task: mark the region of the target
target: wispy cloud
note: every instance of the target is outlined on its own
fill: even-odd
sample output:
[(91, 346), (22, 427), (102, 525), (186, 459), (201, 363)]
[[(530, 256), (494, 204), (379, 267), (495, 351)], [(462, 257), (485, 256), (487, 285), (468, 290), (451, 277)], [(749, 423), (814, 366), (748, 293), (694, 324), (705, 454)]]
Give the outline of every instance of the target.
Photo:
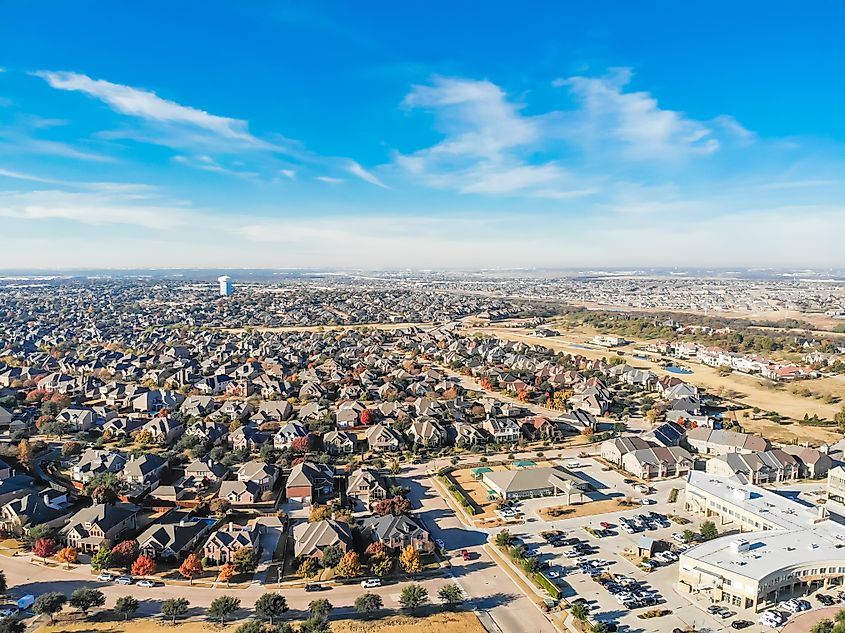
[(349, 161), (346, 167), (347, 171), (357, 177), (369, 183), (385, 189), (389, 188), (376, 176), (362, 167), (360, 164), (354, 161)]
[(326, 176), (316, 176), (314, 179), (325, 183), (334, 185), (343, 183), (345, 180), (341, 178)]
[(186, 125), (202, 129), (222, 137), (244, 142), (251, 145), (265, 146), (264, 142), (250, 134), (246, 121), (211, 114), (205, 111), (161, 98), (153, 92), (125, 85), (92, 78), (82, 73), (49, 71), (42, 70), (33, 73), (46, 81), (52, 87), (59, 90), (80, 92), (104, 102), (117, 112), (151, 121)]

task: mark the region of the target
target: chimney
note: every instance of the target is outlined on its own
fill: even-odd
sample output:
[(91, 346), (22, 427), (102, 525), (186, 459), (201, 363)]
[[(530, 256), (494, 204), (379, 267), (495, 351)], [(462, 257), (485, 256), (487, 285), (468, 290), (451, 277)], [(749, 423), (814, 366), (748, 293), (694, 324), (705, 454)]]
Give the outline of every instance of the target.
[(233, 530), (233, 522), (230, 521), (228, 524), (227, 529), (228, 532), (232, 532)]

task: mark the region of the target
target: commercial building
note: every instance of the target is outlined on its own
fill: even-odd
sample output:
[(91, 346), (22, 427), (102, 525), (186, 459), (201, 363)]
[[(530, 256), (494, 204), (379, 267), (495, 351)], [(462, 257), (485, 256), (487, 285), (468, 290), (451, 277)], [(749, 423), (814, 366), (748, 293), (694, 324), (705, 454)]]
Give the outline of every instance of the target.
[(823, 506), (810, 507), (766, 489), (747, 483), (741, 477), (723, 477), (695, 471), (689, 473), (686, 485), (685, 505), (688, 511), (700, 514), (715, 522), (719, 530), (741, 532), (719, 537), (691, 548), (680, 556), (677, 590), (739, 607), (759, 610), (780, 601), (829, 586), (841, 586), (845, 578), (845, 526), (830, 519)]
[(587, 482), (564, 468), (557, 466), (552, 467), (522, 468), (514, 470), (484, 472), (482, 479), (492, 493), (504, 499), (517, 499), (547, 496), (566, 495), (567, 503), (571, 502), (573, 495), (582, 500), (585, 492), (589, 490), (590, 486)]

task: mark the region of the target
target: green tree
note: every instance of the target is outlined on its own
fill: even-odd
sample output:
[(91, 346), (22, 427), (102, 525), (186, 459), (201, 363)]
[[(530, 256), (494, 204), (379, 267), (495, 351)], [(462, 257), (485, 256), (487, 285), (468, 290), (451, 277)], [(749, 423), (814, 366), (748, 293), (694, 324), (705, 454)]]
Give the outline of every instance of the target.
[(49, 538), (52, 533), (52, 529), (45, 524), (39, 524), (25, 531), (21, 539), (23, 547), (28, 550), (31, 550), (37, 541), (43, 538)]
[(219, 619), (221, 625), (225, 623), (226, 618), (240, 608), (241, 600), (232, 596), (219, 596), (212, 601), (209, 607), (208, 612), (209, 616), (215, 619)]
[(243, 547), (236, 551), (233, 557), (232, 562), (237, 573), (241, 574), (254, 572), (258, 565), (258, 555), (254, 548), (250, 547)]
[(7, 591), (8, 587), (6, 576), (4, 571), (0, 568), (0, 594), (3, 594)]
[(276, 620), (280, 618), (289, 608), (285, 597), (278, 593), (268, 592), (259, 597), (255, 604), (255, 612), (257, 617), (262, 620), (269, 620), (272, 626)]
[(323, 598), (309, 602), (308, 609), (312, 616), (320, 618), (327, 618), (333, 607), (329, 600)]
[(188, 610), (190, 602), (184, 598), (172, 598), (164, 601), (161, 606), (161, 613), (162, 615), (171, 619), (171, 624), (175, 624), (176, 618), (185, 614)]
[(26, 630), (26, 625), (23, 621), (19, 621), (11, 615), (0, 620), (0, 633), (24, 633)]
[(399, 601), (403, 608), (407, 609), (412, 612), (418, 608), (429, 602), (428, 590), (420, 584), (411, 584), (404, 587), (401, 591)]
[(718, 530), (714, 522), (709, 520), (703, 522), (700, 529), (700, 533), (703, 540), (706, 541), (712, 540), (718, 536)]
[(101, 549), (91, 557), (91, 566), (94, 571), (101, 571), (107, 569), (111, 566), (111, 555), (108, 549)]
[(50, 592), (38, 596), (33, 605), (33, 611), (39, 615), (48, 615), (52, 625), (54, 622), (54, 615), (61, 611), (67, 601), (67, 597), (63, 594), (58, 592)]
[(694, 532), (689, 529), (685, 529), (682, 534), (683, 539), (686, 544), (690, 544), (696, 540), (696, 536)]
[(87, 615), (88, 611), (93, 608), (105, 605), (105, 596), (103, 592), (97, 589), (83, 588), (77, 588), (71, 595), (69, 601), (70, 605)]
[(368, 617), (377, 612), (383, 607), (383, 599), (377, 594), (368, 592), (360, 595), (356, 598), (354, 605), (357, 612)]
[(512, 537), (510, 533), (506, 528), (497, 533), (494, 540), (495, 544), (499, 547), (505, 547), (509, 546), (511, 541)]
[(369, 562), (370, 570), (377, 576), (382, 578), (388, 576), (393, 570), (395, 562), (386, 552), (382, 552), (371, 557)]
[(572, 617), (579, 622), (583, 623), (587, 620), (588, 616), (588, 612), (586, 608), (583, 603), (578, 602), (578, 603), (573, 604), (570, 610)]
[(122, 614), (125, 620), (128, 620), (130, 615), (135, 613), (139, 609), (140, 604), (139, 600), (132, 596), (120, 596), (115, 603), (115, 611)]
[(815, 624), (810, 630), (810, 633), (833, 633), (834, 627), (834, 623), (829, 619), (823, 619)]
[(299, 576), (307, 579), (312, 578), (316, 575), (318, 568), (316, 562), (311, 558), (304, 558), (297, 569), (297, 573)]
[(328, 546), (323, 550), (322, 563), (325, 568), (329, 569), (337, 566), (344, 554), (343, 550), (339, 544), (335, 543)]
[(263, 626), (261, 622), (254, 620), (249, 620), (236, 628), (234, 633), (263, 633)]
[(438, 592), (438, 597), (449, 610), (453, 609), (463, 601), (463, 595), (461, 590), (458, 585), (454, 583), (444, 585)]
[(300, 623), (299, 633), (331, 633), (331, 629), (327, 619), (319, 617), (313, 616)]

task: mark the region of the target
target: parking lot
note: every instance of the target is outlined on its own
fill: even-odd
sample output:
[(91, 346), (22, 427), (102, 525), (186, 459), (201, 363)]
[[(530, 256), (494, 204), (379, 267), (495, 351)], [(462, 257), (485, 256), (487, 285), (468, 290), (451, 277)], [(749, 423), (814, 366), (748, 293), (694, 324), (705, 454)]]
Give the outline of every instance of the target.
[[(538, 512), (543, 508), (560, 504), (555, 498), (525, 499), (515, 507), (526, 522), (509, 530), (524, 543), (527, 550), (535, 552), (550, 579), (561, 586), (568, 601), (582, 600), (596, 619), (618, 623), (620, 630), (661, 633), (692, 626), (717, 631), (732, 631), (731, 622), (746, 620), (752, 623), (742, 629), (754, 633), (773, 630), (757, 624), (760, 614), (706, 601), (697, 602), (688, 596), (677, 593), (674, 588), (678, 573), (676, 555), (659, 553), (653, 558), (654, 568), (648, 572), (640, 563), (640, 557), (627, 555), (638, 546), (644, 536), (670, 546), (670, 551), (677, 552), (684, 547), (681, 535), (686, 528), (698, 532), (702, 518), (683, 512), (683, 492), (675, 503), (668, 504), (669, 490), (684, 487), (677, 479), (652, 483), (653, 491), (645, 497), (655, 500), (654, 504), (634, 506), (623, 510), (594, 516), (545, 520)], [(596, 460), (582, 459), (578, 473), (595, 481), (608, 496), (640, 498), (644, 496), (627, 483), (624, 476), (616, 471), (606, 470)], [(672, 613), (657, 618), (643, 619), (638, 616), (654, 609), (664, 609)], [(669, 514), (687, 519), (691, 523), (683, 525), (668, 521)], [(814, 597), (807, 600), (813, 609), (824, 606)], [(650, 513), (661, 515), (664, 521), (653, 517)], [(560, 536), (550, 539), (552, 531)], [(838, 601), (835, 591), (831, 596)]]

